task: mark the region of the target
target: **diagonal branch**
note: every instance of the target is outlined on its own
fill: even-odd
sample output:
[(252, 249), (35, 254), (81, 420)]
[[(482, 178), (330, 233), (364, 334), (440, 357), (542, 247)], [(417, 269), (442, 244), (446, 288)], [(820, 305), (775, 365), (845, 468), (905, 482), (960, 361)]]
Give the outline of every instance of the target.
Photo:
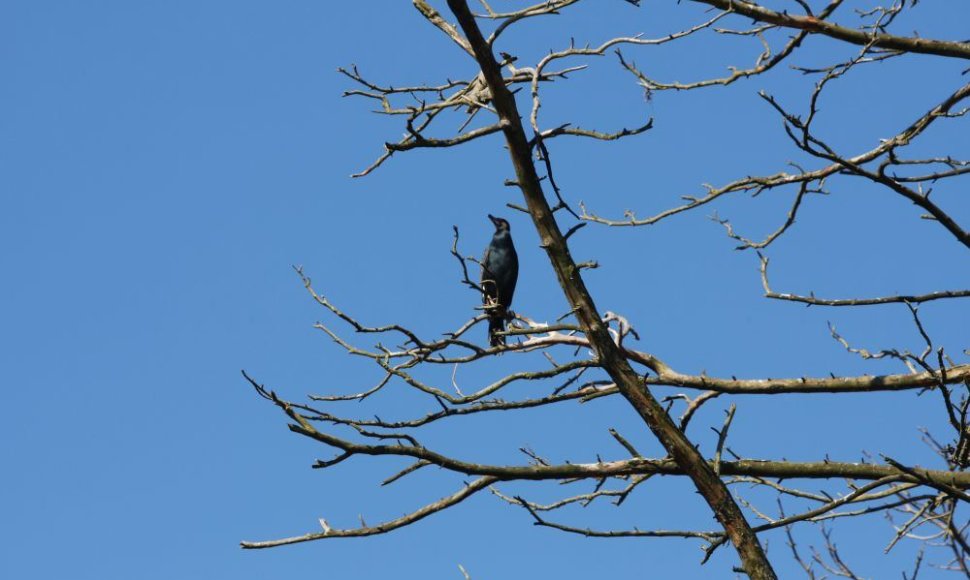
[[(725, 195), (738, 192), (748, 192), (757, 193), (789, 185), (823, 180), (827, 177), (847, 171), (851, 168), (863, 170), (862, 166), (907, 145), (923, 133), (938, 119), (952, 115), (951, 110), (956, 104), (970, 96), (970, 83), (956, 90), (928, 112), (922, 115), (890, 139), (881, 140), (879, 145), (868, 151), (849, 158), (834, 156), (816, 155), (831, 161), (828, 166), (810, 171), (800, 171), (794, 174), (783, 172), (765, 176), (746, 176), (719, 187), (705, 185), (706, 194), (700, 197), (688, 194), (681, 197), (688, 202), (646, 218), (639, 218), (631, 211), (624, 212), (626, 219), (618, 220), (608, 219), (589, 212), (581, 203), (582, 219), (614, 227), (624, 227), (652, 225), (662, 220), (711, 202)], [(967, 233), (934, 205), (935, 217), (964, 243), (970, 243)], [(769, 95), (762, 96), (793, 125), (800, 128), (806, 125), (799, 118), (785, 111)], [(927, 205), (932, 203), (925, 196), (911, 201), (933, 213)], [(886, 177), (876, 172), (876, 177)], [(801, 144), (796, 138), (796, 144)]]
[(516, 177), (541, 240), (565, 294), (600, 361), (623, 395), (637, 411), (679, 465), (686, 470), (738, 550), (744, 569), (755, 580), (777, 578), (756, 536), (724, 484), (692, 444), (676, 426), (660, 404), (643, 386), (637, 374), (610, 336), (586, 287), (545, 197), (531, 157), (531, 151), (514, 98), (503, 81), (498, 65), (465, 0), (448, 0), (449, 7), (455, 15), (471, 46), (492, 94), (494, 106), (505, 126), (504, 131)]
[(905, 37), (844, 27), (820, 18), (774, 11), (747, 0), (692, 0), (724, 10), (730, 10), (759, 22), (806, 31), (813, 34), (819, 34), (861, 46), (870, 46), (905, 52), (928, 54), (965, 59), (970, 59), (970, 43), (914, 37)]
[(448, 36), (469, 55), (474, 56), (467, 40), (463, 38), (454, 25), (448, 22), (442, 17), (438, 11), (431, 6), (424, 0), (413, 0), (413, 4), (418, 11), (432, 24)]

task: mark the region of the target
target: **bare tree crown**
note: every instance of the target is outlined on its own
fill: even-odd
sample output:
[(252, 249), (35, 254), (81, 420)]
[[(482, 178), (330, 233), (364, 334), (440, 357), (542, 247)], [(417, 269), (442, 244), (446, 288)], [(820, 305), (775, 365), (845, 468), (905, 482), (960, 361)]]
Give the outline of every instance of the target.
[[(469, 478), (448, 495), (393, 520), (338, 529), (321, 518), (319, 529), (292, 537), (241, 543), (244, 548), (265, 548), (315, 540), (388, 533), (453, 507), (482, 490), (518, 510), (536, 526), (592, 537), (680, 537), (701, 543), (704, 563), (721, 547), (734, 546), (739, 572), (758, 579), (775, 578), (778, 558), (792, 558), (808, 577), (857, 577), (848, 556), (838, 551), (829, 523), (880, 514), (889, 518), (886, 552), (908, 537), (925, 544), (905, 578), (931, 566), (970, 577), (967, 510), (970, 457), (968, 345), (938, 345), (920, 308), (953, 308), (949, 323), (970, 329), (965, 306), (970, 290), (960, 287), (867, 296), (824, 296), (780, 290), (770, 282), (768, 253), (794, 229), (809, 199), (858, 186), (876, 189), (887, 204), (900, 199), (913, 207), (913, 228), (931, 224), (954, 248), (970, 249), (965, 198), (970, 162), (967, 141), (923, 146), (938, 126), (966, 123), (970, 93), (970, 44), (966, 40), (925, 38), (906, 30), (906, 17), (919, 6), (916, 0), (897, 0), (878, 6), (851, 6), (848, 0), (790, 0), (784, 10), (747, 0), (694, 0), (681, 8), (697, 18), (693, 25), (658, 36), (629, 35), (582, 47), (569, 38), (533, 63), (497, 49), (501, 37), (518, 26), (541, 26), (544, 19), (594, 2), (550, 0), (533, 3), (412, 0), (418, 13), (474, 64), (474, 73), (458, 79), (436, 70), (443, 81), (395, 87), (366, 78), (355, 66), (339, 70), (353, 86), (343, 94), (376, 104), (379, 113), (400, 119), (406, 132), (353, 177), (367, 176), (394, 158), (417, 149), (450, 148), (481, 140), (506, 148), (512, 171), (505, 184), (522, 195), (511, 207), (519, 232), (530, 219), (569, 308), (555, 315), (520, 312), (490, 345), (482, 340), (489, 304), (438, 336), (427, 337), (400, 323), (370, 327), (317, 290), (302, 267), (295, 269), (310, 296), (329, 317), (315, 326), (349, 355), (370, 361), (382, 376), (376, 384), (350, 394), (311, 395), (309, 403), (287, 400), (245, 372), (246, 381), (288, 417), (290, 430), (335, 451), (313, 467), (328, 468), (359, 456), (398, 457), (410, 462), (380, 483), (387, 486), (427, 466)], [(764, 235), (755, 235), (715, 212), (712, 219), (736, 249), (752, 256), (751, 274), (767, 299), (795, 307), (829, 308), (834, 322), (848, 309), (882, 309), (907, 316), (920, 343), (918, 351), (894, 347), (892, 336), (878, 349), (857, 345), (830, 323), (829, 334), (852, 356), (896, 361), (897, 373), (743, 378), (686, 372), (665, 358), (662, 343), (641, 341), (638, 329), (649, 324), (597, 305), (583, 275), (599, 263), (574, 259), (569, 243), (595, 228), (656, 228), (676, 216), (743, 196), (789, 196), (790, 201)], [(640, 91), (647, 101), (659, 93), (702, 93), (716, 108), (719, 89), (747, 79), (750, 84), (788, 68), (815, 81), (801, 102), (750, 87), (773, 113), (792, 152), (805, 161), (762, 174), (739, 168), (736, 177), (719, 184), (705, 184), (657, 213), (603, 213), (598, 191), (578, 202), (556, 170), (551, 143), (573, 138), (610, 142), (650, 134), (655, 119), (633, 110), (631, 126), (598, 130), (572, 122), (547, 124), (542, 115), (548, 86), (562, 85), (594, 63), (608, 56), (628, 80), (628, 85), (601, 89)], [(899, 390), (938, 401), (941, 422), (922, 431), (932, 469), (884, 454), (861, 462), (830, 461), (825, 448), (810, 461), (740, 457), (728, 444), (733, 423), (744, 420), (745, 395), (785, 396), (871, 394)], [(526, 447), (520, 463), (482, 463), (423, 444), (421, 428), (475, 414), (522, 413), (611, 398), (624, 401), (666, 453), (652, 458), (638, 451), (635, 438), (608, 427), (615, 446), (590, 459), (557, 463)], [(945, 60), (963, 67), (929, 108), (898, 110), (893, 134), (872, 137), (863, 149), (844, 150), (823, 126), (825, 96), (845, 78), (889, 61), (912, 58)], [(677, 477), (701, 496), (718, 524), (706, 529), (593, 528), (556, 517), (572, 507), (611, 502), (618, 507), (657, 476)], [(751, 63), (731, 67), (726, 75), (684, 81), (660, 78), (637, 62), (661, 44), (672, 50), (700, 35), (716, 35), (732, 42), (757, 42), (762, 50)], [(697, 446), (698, 411), (714, 400), (730, 401), (723, 418), (705, 417), (716, 436), (712, 453)], [(413, 416), (397, 417), (387, 386), (403, 384), (427, 401), (426, 411)], [(519, 368), (473, 388), (460, 384), (459, 370), (493, 361)], [(561, 498), (545, 503), (526, 497), (519, 482), (567, 483)], [(481, 283), (472, 279), (456, 226), (451, 250), (461, 284), (482, 294)], [(345, 403), (385, 396), (388, 415), (358, 418)], [(824, 550), (799, 548), (794, 530), (809, 523), (821, 524)], [(822, 63), (808, 50), (821, 40), (839, 47), (848, 57)], [(966, 253), (961, 264), (938, 264), (930, 257), (923, 266), (966, 272)], [(763, 538), (771, 536), (786, 547), (766, 553)], [(348, 329), (377, 343), (369, 347), (346, 335)], [(630, 11), (649, 11), (648, 3), (626, 0)]]

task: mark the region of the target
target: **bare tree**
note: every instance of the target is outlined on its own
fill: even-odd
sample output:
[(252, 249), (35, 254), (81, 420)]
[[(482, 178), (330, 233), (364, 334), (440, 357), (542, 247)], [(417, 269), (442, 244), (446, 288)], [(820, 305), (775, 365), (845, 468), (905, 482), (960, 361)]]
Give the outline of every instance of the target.
[[(842, 151), (817, 130), (825, 90), (860, 67), (912, 56), (970, 62), (970, 43), (895, 33), (918, 1), (899, 0), (847, 14), (846, 1), (791, 0), (782, 12), (745, 0), (693, 0), (682, 8), (695, 16), (698, 3), (709, 8), (692, 26), (658, 37), (620, 36), (593, 46), (570, 42), (525, 67), (513, 54), (495, 52), (497, 40), (514, 26), (573, 8), (580, 0), (548, 0), (503, 11), (482, 0), (472, 9), (465, 0), (447, 0), (448, 15), (423, 0), (412, 0), (416, 10), (476, 63), (475, 75), (434, 85), (390, 86), (365, 78), (356, 67), (340, 70), (356, 87), (344, 94), (377, 102), (382, 113), (402, 118), (406, 133), (355, 177), (367, 176), (395, 155), (416, 149), (454, 147), (502, 133), (515, 176), (505, 184), (520, 190), (524, 204), (509, 204), (531, 218), (570, 309), (552, 323), (539, 322), (518, 311), (505, 344), (487, 348), (470, 335), (487, 317), (480, 313), (438, 338), (427, 338), (400, 324), (369, 327), (316, 291), (304, 270), (296, 269), (311, 297), (350, 330), (379, 340), (373, 348), (355, 344), (328, 322), (316, 325), (350, 355), (371, 360), (384, 377), (374, 386), (358, 393), (311, 396), (310, 404), (285, 400), (244, 372), (254, 389), (288, 416), (291, 430), (337, 451), (313, 467), (327, 468), (359, 455), (404, 457), (413, 463), (382, 481), (385, 486), (427, 466), (473, 478), (451, 494), (394, 520), (340, 530), (320, 519), (322, 529), (292, 538), (242, 543), (244, 548), (264, 548), (314, 540), (387, 533), (454, 506), (484, 489), (528, 514), (534, 524), (569, 533), (601, 537), (683, 537), (703, 542), (705, 562), (718, 548), (730, 542), (740, 558), (740, 571), (756, 579), (777, 577), (758, 536), (771, 530), (784, 531), (792, 557), (811, 579), (824, 574), (857, 578), (824, 528), (824, 552), (800, 549), (791, 531), (797, 523), (827, 523), (874, 514), (889, 515), (894, 528), (887, 552), (903, 538), (918, 538), (935, 551), (932, 563), (920, 554), (907, 578), (932, 565), (969, 575), (966, 505), (970, 459), (968, 420), (970, 365), (951, 359), (953, 352), (935, 343), (919, 316), (921, 304), (958, 302), (970, 296), (968, 289), (943, 289), (923, 294), (828, 298), (775, 291), (769, 281), (767, 249), (793, 227), (806, 198), (864, 181), (914, 204), (919, 216), (945, 231), (951, 241), (970, 248), (970, 234), (932, 191), (958, 188), (970, 165), (950, 149), (930, 156), (908, 154), (933, 125), (961, 122), (967, 115), (970, 84), (958, 77), (930, 110), (899, 112), (898, 132), (861, 151)], [(790, 209), (762, 239), (746, 237), (729, 220), (714, 216), (740, 250), (757, 252), (765, 298), (817, 307), (903, 308), (925, 345), (919, 353), (887, 347), (877, 351), (856, 347), (831, 327), (832, 338), (863, 359), (892, 359), (902, 364), (899, 374), (745, 379), (679, 372), (658, 353), (637, 349), (634, 322), (615, 312), (599, 310), (582, 277), (596, 262), (577, 262), (570, 253), (569, 239), (586, 226), (648, 227), (736, 194), (758, 194), (793, 192)], [(762, 175), (746, 173), (722, 185), (705, 185), (699, 194), (682, 196), (684, 202), (644, 218), (630, 211), (620, 218), (603, 217), (585, 205), (568, 203), (557, 181), (548, 142), (573, 137), (610, 141), (641, 135), (652, 128), (652, 118), (613, 132), (583, 128), (576, 122), (547, 126), (541, 121), (544, 87), (583, 72), (591, 58), (612, 54), (648, 99), (657, 92), (710, 91), (749, 78), (766, 76), (794, 59), (809, 36), (824, 37), (853, 51), (849, 58), (819, 66), (792, 66), (798, 73), (816, 78), (804, 110), (762, 91), (759, 96), (776, 112), (792, 147), (812, 163)], [(734, 402), (718, 424), (715, 452), (706, 457), (685, 434), (699, 408), (716, 398), (803, 393), (869, 393), (904, 390), (938, 397), (946, 421), (923, 438), (946, 468), (929, 469), (884, 456), (862, 463), (831, 462), (824, 455), (811, 462), (740, 458), (726, 444), (736, 409)], [(608, 431), (628, 457), (556, 464), (526, 448), (527, 464), (481, 464), (427, 447), (420, 442), (421, 427), (474, 414), (512, 412), (584, 402), (605, 397), (623, 397), (667, 451), (667, 457), (645, 458), (621, 432)], [(611, 501), (618, 506), (655, 475), (684, 476), (705, 500), (720, 526), (716, 529), (592, 529), (559, 521), (554, 514), (563, 507)], [(726, 76), (685, 82), (661, 81), (636, 65), (630, 54), (706, 34), (762, 44), (762, 51), (748, 67), (732, 67)], [(388, 419), (345, 416), (339, 403), (379, 397), (390, 382), (402, 382), (426, 397), (431, 409), (416, 417)], [(547, 361), (542, 370), (517, 370), (467, 393), (456, 380), (458, 368), (510, 356), (524, 369), (535, 359)], [(592, 482), (593, 488), (545, 504), (503, 490), (516, 481), (561, 483)], [(457, 227), (451, 249), (464, 284), (479, 293), (459, 244)], [(522, 399), (507, 394), (523, 381), (550, 385), (543, 396)], [(431, 136), (444, 119), (460, 119), (459, 131), (444, 137)], [(443, 368), (453, 370), (447, 387), (430, 378)], [(672, 387), (684, 391), (658, 399), (654, 387)], [(777, 505), (762, 506), (768, 492)]]

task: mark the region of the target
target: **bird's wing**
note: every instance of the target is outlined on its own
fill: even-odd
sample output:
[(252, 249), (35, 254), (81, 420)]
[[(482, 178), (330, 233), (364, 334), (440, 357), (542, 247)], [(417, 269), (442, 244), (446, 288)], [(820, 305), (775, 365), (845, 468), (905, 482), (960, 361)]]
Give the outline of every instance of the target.
[(481, 267), (481, 275), (480, 280), (483, 282), (488, 279), (492, 279), (492, 276), (488, 269), (488, 265), (490, 260), (491, 252), (491, 246), (486, 248), (480, 263)]
[(483, 302), (488, 302), (497, 298), (497, 289), (493, 274), (489, 270), (489, 265), (492, 247), (488, 246), (485, 251), (481, 263), (481, 271), (480, 284), (482, 288), (483, 296)]

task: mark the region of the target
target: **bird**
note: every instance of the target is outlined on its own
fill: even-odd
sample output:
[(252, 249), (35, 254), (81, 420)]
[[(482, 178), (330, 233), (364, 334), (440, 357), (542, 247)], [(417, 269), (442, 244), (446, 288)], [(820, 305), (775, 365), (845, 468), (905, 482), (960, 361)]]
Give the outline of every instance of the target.
[(481, 262), (481, 287), (485, 308), (489, 323), (488, 332), (490, 346), (505, 345), (505, 337), (495, 334), (504, 330), (516, 286), (518, 274), (518, 257), (511, 238), (509, 222), (505, 219), (488, 214), (489, 218), (495, 226), (495, 232)]

